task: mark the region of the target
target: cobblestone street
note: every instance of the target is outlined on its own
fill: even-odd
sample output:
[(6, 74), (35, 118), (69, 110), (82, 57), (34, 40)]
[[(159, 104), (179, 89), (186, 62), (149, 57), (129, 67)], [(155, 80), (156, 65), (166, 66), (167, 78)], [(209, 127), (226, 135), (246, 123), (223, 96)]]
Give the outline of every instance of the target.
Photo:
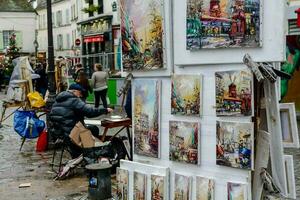
[[(26, 140), (21, 151), (19, 149), (22, 141), (19, 135), (13, 130), (12, 123), (12, 117), (11, 117), (3, 123), (3, 127), (0, 130), (0, 150), (1, 154), (0, 161), (0, 188), (1, 200), (80, 200), (87, 199), (88, 179), (83, 169), (76, 169), (75, 173), (76, 174), (67, 179), (54, 181), (53, 179), (55, 175), (51, 170), (50, 164), (52, 157), (52, 150), (41, 153), (36, 152), (35, 149), (37, 139)], [(31, 183), (31, 187), (22, 188), (18, 188), (21, 183)], [(6, 116), (15, 109), (11, 108), (6, 112)], [(1, 101), (4, 97), (3, 93), (0, 93), (0, 99)]]

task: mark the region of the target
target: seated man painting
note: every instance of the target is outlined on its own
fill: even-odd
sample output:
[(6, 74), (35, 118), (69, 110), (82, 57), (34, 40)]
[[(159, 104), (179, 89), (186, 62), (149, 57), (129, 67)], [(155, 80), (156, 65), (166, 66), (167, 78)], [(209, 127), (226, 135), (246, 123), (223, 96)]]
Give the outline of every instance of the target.
[(80, 147), (74, 144), (71, 140), (69, 136), (72, 130), (78, 122), (84, 123), (84, 117), (88, 117), (90, 118), (99, 116), (103, 114), (107, 114), (113, 111), (111, 108), (95, 108), (86, 104), (85, 102), (81, 100), (82, 94), (85, 90), (78, 84), (71, 84), (68, 90), (60, 93), (56, 98), (55, 102), (52, 107), (50, 114), (50, 118), (53, 125), (53, 129), (50, 134), (52, 133), (54, 137), (64, 139), (67, 143), (69, 147), (72, 158), (75, 158), (81, 155), (82, 151)]

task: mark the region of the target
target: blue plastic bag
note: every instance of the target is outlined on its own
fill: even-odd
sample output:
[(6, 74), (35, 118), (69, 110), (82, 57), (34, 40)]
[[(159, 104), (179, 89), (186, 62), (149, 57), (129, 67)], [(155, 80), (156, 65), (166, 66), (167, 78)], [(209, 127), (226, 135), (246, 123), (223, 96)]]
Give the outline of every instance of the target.
[(44, 130), (45, 126), (45, 122), (37, 118), (34, 112), (32, 111), (23, 111), (19, 110), (15, 112), (14, 117), (14, 129), (21, 137), (30, 139), (35, 138), (37, 138), (42, 131)]

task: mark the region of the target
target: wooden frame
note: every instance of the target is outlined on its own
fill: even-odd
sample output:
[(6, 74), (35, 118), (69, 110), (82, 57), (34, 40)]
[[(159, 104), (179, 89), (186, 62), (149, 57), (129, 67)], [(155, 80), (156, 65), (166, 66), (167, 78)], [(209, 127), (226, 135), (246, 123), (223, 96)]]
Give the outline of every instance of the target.
[(287, 148), (300, 148), (298, 132), (297, 123), (296, 113), (295, 108), (295, 104), (293, 103), (283, 103), (281, 104), (280, 105), (280, 117), (282, 133), (283, 146)]
[(287, 186), (287, 197), (292, 199), (296, 199), (296, 187), (295, 182), (294, 169), (293, 156), (291, 155), (284, 155), (285, 165), (286, 174)]

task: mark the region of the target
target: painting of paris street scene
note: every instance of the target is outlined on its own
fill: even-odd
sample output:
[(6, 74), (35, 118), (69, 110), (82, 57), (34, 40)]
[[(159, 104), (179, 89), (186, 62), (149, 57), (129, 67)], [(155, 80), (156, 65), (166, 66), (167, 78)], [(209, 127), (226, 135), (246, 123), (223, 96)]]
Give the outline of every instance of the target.
[(214, 180), (212, 179), (207, 178), (198, 176), (196, 178), (196, 200), (214, 200)]
[(228, 195), (227, 199), (230, 200), (247, 200), (247, 189), (246, 184), (234, 183), (228, 182), (227, 185), (227, 192), (228, 190), (227, 195)]
[(159, 123), (160, 99), (160, 87), (161, 83), (160, 80), (144, 79), (134, 80), (133, 86), (134, 90), (134, 150), (136, 154), (159, 158), (159, 146), (160, 142)]
[(128, 193), (129, 187), (128, 189), (129, 184), (128, 180), (129, 178), (129, 174), (128, 170), (117, 168), (116, 178), (117, 182), (117, 193), (116, 191), (119, 200), (128, 200)]
[(201, 76), (199, 75), (173, 75), (171, 81), (171, 114), (176, 115), (190, 115), (199, 116), (200, 114), (200, 104)]
[(164, 197), (165, 191), (164, 192), (165, 185), (165, 176), (153, 175), (151, 175), (151, 200), (163, 200), (166, 198)]
[(174, 200), (190, 200), (190, 196), (191, 182), (191, 177), (175, 173), (174, 191)]
[(261, 47), (260, 28), (260, 0), (187, 0), (186, 38), (187, 48), (189, 50), (196, 50), (204, 48), (229, 48), (236, 47), (240, 48), (245, 47)]
[(195, 122), (170, 121), (169, 124), (170, 149), (169, 156), (170, 160), (173, 161), (188, 163), (193, 164), (198, 164), (198, 137), (199, 123)]
[(121, 26), (122, 48), (122, 55), (123, 67), (124, 71), (143, 70), (154, 70), (164, 68), (163, 57), (163, 0), (121, 0), (120, 4), (121, 16)]
[(137, 172), (134, 172), (134, 200), (145, 200), (147, 199), (146, 195), (146, 191), (147, 185), (146, 187), (147, 182), (147, 178), (146, 174), (141, 173)]
[(221, 165), (226, 166), (237, 168), (246, 169), (250, 170), (253, 169), (253, 124), (249, 123), (231, 122), (217, 121), (216, 148), (216, 154), (217, 162), (216, 160), (217, 165)]
[(249, 71), (228, 71), (224, 72), (215, 72), (216, 90), (216, 112), (217, 116), (252, 116), (252, 75)]

